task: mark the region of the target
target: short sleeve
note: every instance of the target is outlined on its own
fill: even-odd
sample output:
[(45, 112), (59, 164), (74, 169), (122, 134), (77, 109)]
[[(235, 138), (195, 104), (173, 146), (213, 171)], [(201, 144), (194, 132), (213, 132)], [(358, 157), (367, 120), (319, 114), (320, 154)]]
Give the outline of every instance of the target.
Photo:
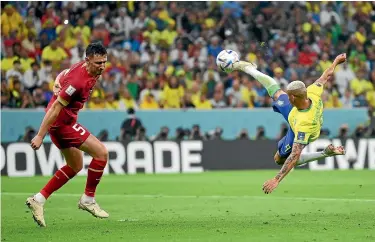
[(78, 96), (81, 92), (82, 88), (80, 84), (80, 83), (73, 81), (67, 81), (65, 85), (62, 88), (59, 94), (58, 100), (65, 106), (66, 106), (71, 102), (74, 97)]
[(323, 92), (323, 85), (319, 83), (315, 83), (311, 85), (307, 88), (307, 93), (315, 95), (319, 97), (321, 97), (321, 96)]
[(297, 133), (295, 135), (294, 143), (305, 144), (306, 146), (309, 142), (309, 139), (311, 135), (311, 133), (301, 131), (297, 131)]

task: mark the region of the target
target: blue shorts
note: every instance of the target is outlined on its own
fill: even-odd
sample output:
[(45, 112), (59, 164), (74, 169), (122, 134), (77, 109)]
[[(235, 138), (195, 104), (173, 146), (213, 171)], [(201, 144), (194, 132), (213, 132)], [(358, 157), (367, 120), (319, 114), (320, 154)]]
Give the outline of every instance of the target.
[[(280, 113), (288, 123), (289, 124), (288, 117), (293, 107), (289, 100), (288, 96), (287, 94), (283, 94), (278, 97), (278, 99), (273, 102), (272, 106), (274, 111)], [(288, 128), (287, 134), (278, 142), (278, 151), (279, 153), (282, 158), (287, 158), (290, 154), (291, 153), (295, 135), (290, 126), (290, 124)]]

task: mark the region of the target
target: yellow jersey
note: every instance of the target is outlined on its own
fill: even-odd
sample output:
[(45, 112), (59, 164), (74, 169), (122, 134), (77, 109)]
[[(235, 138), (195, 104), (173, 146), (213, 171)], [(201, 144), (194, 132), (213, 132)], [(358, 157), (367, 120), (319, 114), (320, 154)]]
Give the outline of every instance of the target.
[(373, 86), (371, 82), (365, 79), (360, 79), (354, 78), (356, 79), (351, 80), (350, 85), (350, 87), (356, 96), (357, 95), (364, 94), (369, 91), (373, 90)]
[(373, 89), (372, 91), (368, 91), (366, 94), (366, 99), (368, 103), (368, 105), (374, 108), (375, 106), (375, 92)]
[(148, 101), (144, 99), (140, 104), (140, 109), (146, 109), (150, 110), (154, 109), (158, 109), (160, 108), (158, 103), (153, 99), (149, 102)]
[(104, 102), (94, 103), (93, 101), (89, 101), (87, 105), (87, 108), (91, 110), (96, 110), (105, 109), (106, 106)]
[(180, 103), (182, 98), (184, 95), (184, 89), (181, 85), (177, 88), (170, 88), (169, 85), (166, 85), (163, 90), (162, 94), (162, 98), (164, 101), (165, 108), (179, 108), (181, 107)]
[(119, 109), (119, 103), (118, 101), (114, 101), (110, 102), (107, 101), (105, 104), (105, 108), (111, 110), (115, 110)]
[(307, 89), (307, 97), (311, 100), (311, 104), (309, 108), (305, 110), (299, 110), (294, 106), (289, 114), (288, 119), (290, 125), (295, 135), (294, 143), (308, 144), (316, 140), (320, 136), (320, 132), (323, 122), (323, 103), (321, 99), (321, 96), (323, 92), (323, 85), (317, 84), (311, 84)]
[(8, 57), (1, 60), (1, 70), (6, 72), (7, 71), (13, 68), (13, 63), (15, 60), (19, 60), (19, 57), (15, 56), (11, 57)]
[(203, 103), (200, 99), (195, 102), (192, 103), (194, 104), (196, 109), (212, 109), (212, 105), (210, 101), (208, 100), (203, 101)]

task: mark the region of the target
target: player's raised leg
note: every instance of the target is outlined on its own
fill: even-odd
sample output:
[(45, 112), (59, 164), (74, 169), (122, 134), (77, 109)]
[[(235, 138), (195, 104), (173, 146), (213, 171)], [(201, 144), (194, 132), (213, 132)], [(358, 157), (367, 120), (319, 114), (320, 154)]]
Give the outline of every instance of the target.
[(301, 166), (306, 164), (310, 162), (318, 160), (322, 158), (340, 155), (344, 155), (345, 153), (345, 148), (342, 146), (337, 146), (337, 147), (331, 144), (329, 144), (323, 151), (317, 152), (313, 152), (302, 154), (301, 155), (297, 163), (296, 162), (296, 166)]
[(44, 205), (46, 201), (50, 196), (54, 192), (58, 190), (77, 174), (82, 168), (83, 162), (82, 152), (76, 148), (73, 147), (69, 148), (60, 150), (63, 154), (67, 163), (68, 164), (60, 168), (43, 188), (40, 192), (35, 195), (31, 197), (27, 198), (26, 204), (32, 212), (33, 218), (38, 225), (44, 228), (46, 225), (44, 217)]
[(79, 200), (78, 207), (91, 213), (93, 216), (101, 218), (107, 218), (110, 216), (106, 211), (102, 210), (95, 200), (95, 194), (97, 186), (99, 183), (103, 174), (108, 158), (108, 152), (105, 146), (94, 136), (90, 135), (86, 141), (81, 145), (79, 149), (87, 153), (93, 157), (93, 158), (88, 168), (88, 174), (85, 191)]
[(249, 62), (243, 61), (239, 61), (233, 64), (233, 70), (241, 71), (246, 73), (252, 76), (263, 85), (266, 89), (270, 97), (275, 101), (277, 100), (279, 96), (286, 93), (280, 89), (279, 83), (271, 77), (257, 70), (255, 65)]
[[(301, 155), (298, 161), (295, 166), (301, 166), (313, 161), (320, 160), (318, 159), (329, 157), (340, 155), (345, 155), (345, 148), (342, 146), (335, 146), (331, 144), (330, 143), (323, 151), (317, 152), (312, 152), (306, 153)], [(280, 152), (280, 148), (276, 154), (275, 153), (274, 159), (277, 164), (282, 165), (283, 165), (287, 157), (281, 155)]]

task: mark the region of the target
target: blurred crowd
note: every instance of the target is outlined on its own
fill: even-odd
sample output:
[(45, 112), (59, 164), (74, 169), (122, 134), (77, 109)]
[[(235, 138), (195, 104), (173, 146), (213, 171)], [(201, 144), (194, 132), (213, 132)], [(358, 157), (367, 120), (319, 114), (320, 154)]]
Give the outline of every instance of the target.
[[(173, 132), (169, 127), (165, 126), (161, 127), (159, 132), (151, 135), (147, 135), (147, 130), (140, 119), (136, 115), (134, 109), (131, 108), (127, 110), (127, 118), (123, 121), (118, 133), (115, 136), (115, 140), (123, 142), (136, 141), (161, 141), (172, 140), (176, 141), (189, 140), (226, 140), (223, 136), (224, 128), (218, 127), (212, 130), (202, 130), (199, 124), (194, 124), (190, 127), (179, 127)], [(338, 127), (338, 131), (336, 136), (331, 135), (331, 131), (325, 128), (321, 128), (320, 139), (329, 138), (346, 139), (375, 138), (375, 111), (372, 107), (368, 107), (368, 120), (365, 124), (360, 124), (352, 131), (347, 124), (343, 124)], [(274, 137), (267, 135), (265, 127), (261, 126), (256, 127), (256, 134), (253, 136), (249, 135), (248, 130), (244, 128), (232, 139), (239, 140), (279, 140), (287, 134), (288, 130), (288, 123), (282, 123), (278, 134)], [(30, 142), (37, 132), (32, 126), (27, 126), (24, 134), (20, 135), (17, 141)], [(95, 136), (102, 141), (112, 141), (111, 136), (106, 128), (104, 129)], [(44, 142), (50, 143), (51, 140), (48, 134)]]
[(85, 108), (90, 109), (147, 109), (194, 108), (198, 109), (271, 107), (272, 102), (264, 88), (249, 76), (235, 72), (228, 74), (218, 71), (215, 62), (216, 56), (222, 49), (231, 49), (240, 53), (242, 59), (256, 63), (261, 71), (277, 79), (283, 89), (290, 81), (301, 80), (310, 85), (328, 68), (337, 54), (345, 52), (348, 56), (348, 62), (337, 68), (334, 78), (328, 83), (323, 98), (325, 108), (347, 108), (367, 106), (375, 107), (375, 20), (375, 2), (369, 2), (200, 2), (82, 2), (2, 2), (1, 3), (1, 108), (45, 108), (52, 95), (51, 88), (58, 73), (75, 63), (84, 60), (86, 46), (91, 42), (101, 41), (109, 51), (107, 67)]

